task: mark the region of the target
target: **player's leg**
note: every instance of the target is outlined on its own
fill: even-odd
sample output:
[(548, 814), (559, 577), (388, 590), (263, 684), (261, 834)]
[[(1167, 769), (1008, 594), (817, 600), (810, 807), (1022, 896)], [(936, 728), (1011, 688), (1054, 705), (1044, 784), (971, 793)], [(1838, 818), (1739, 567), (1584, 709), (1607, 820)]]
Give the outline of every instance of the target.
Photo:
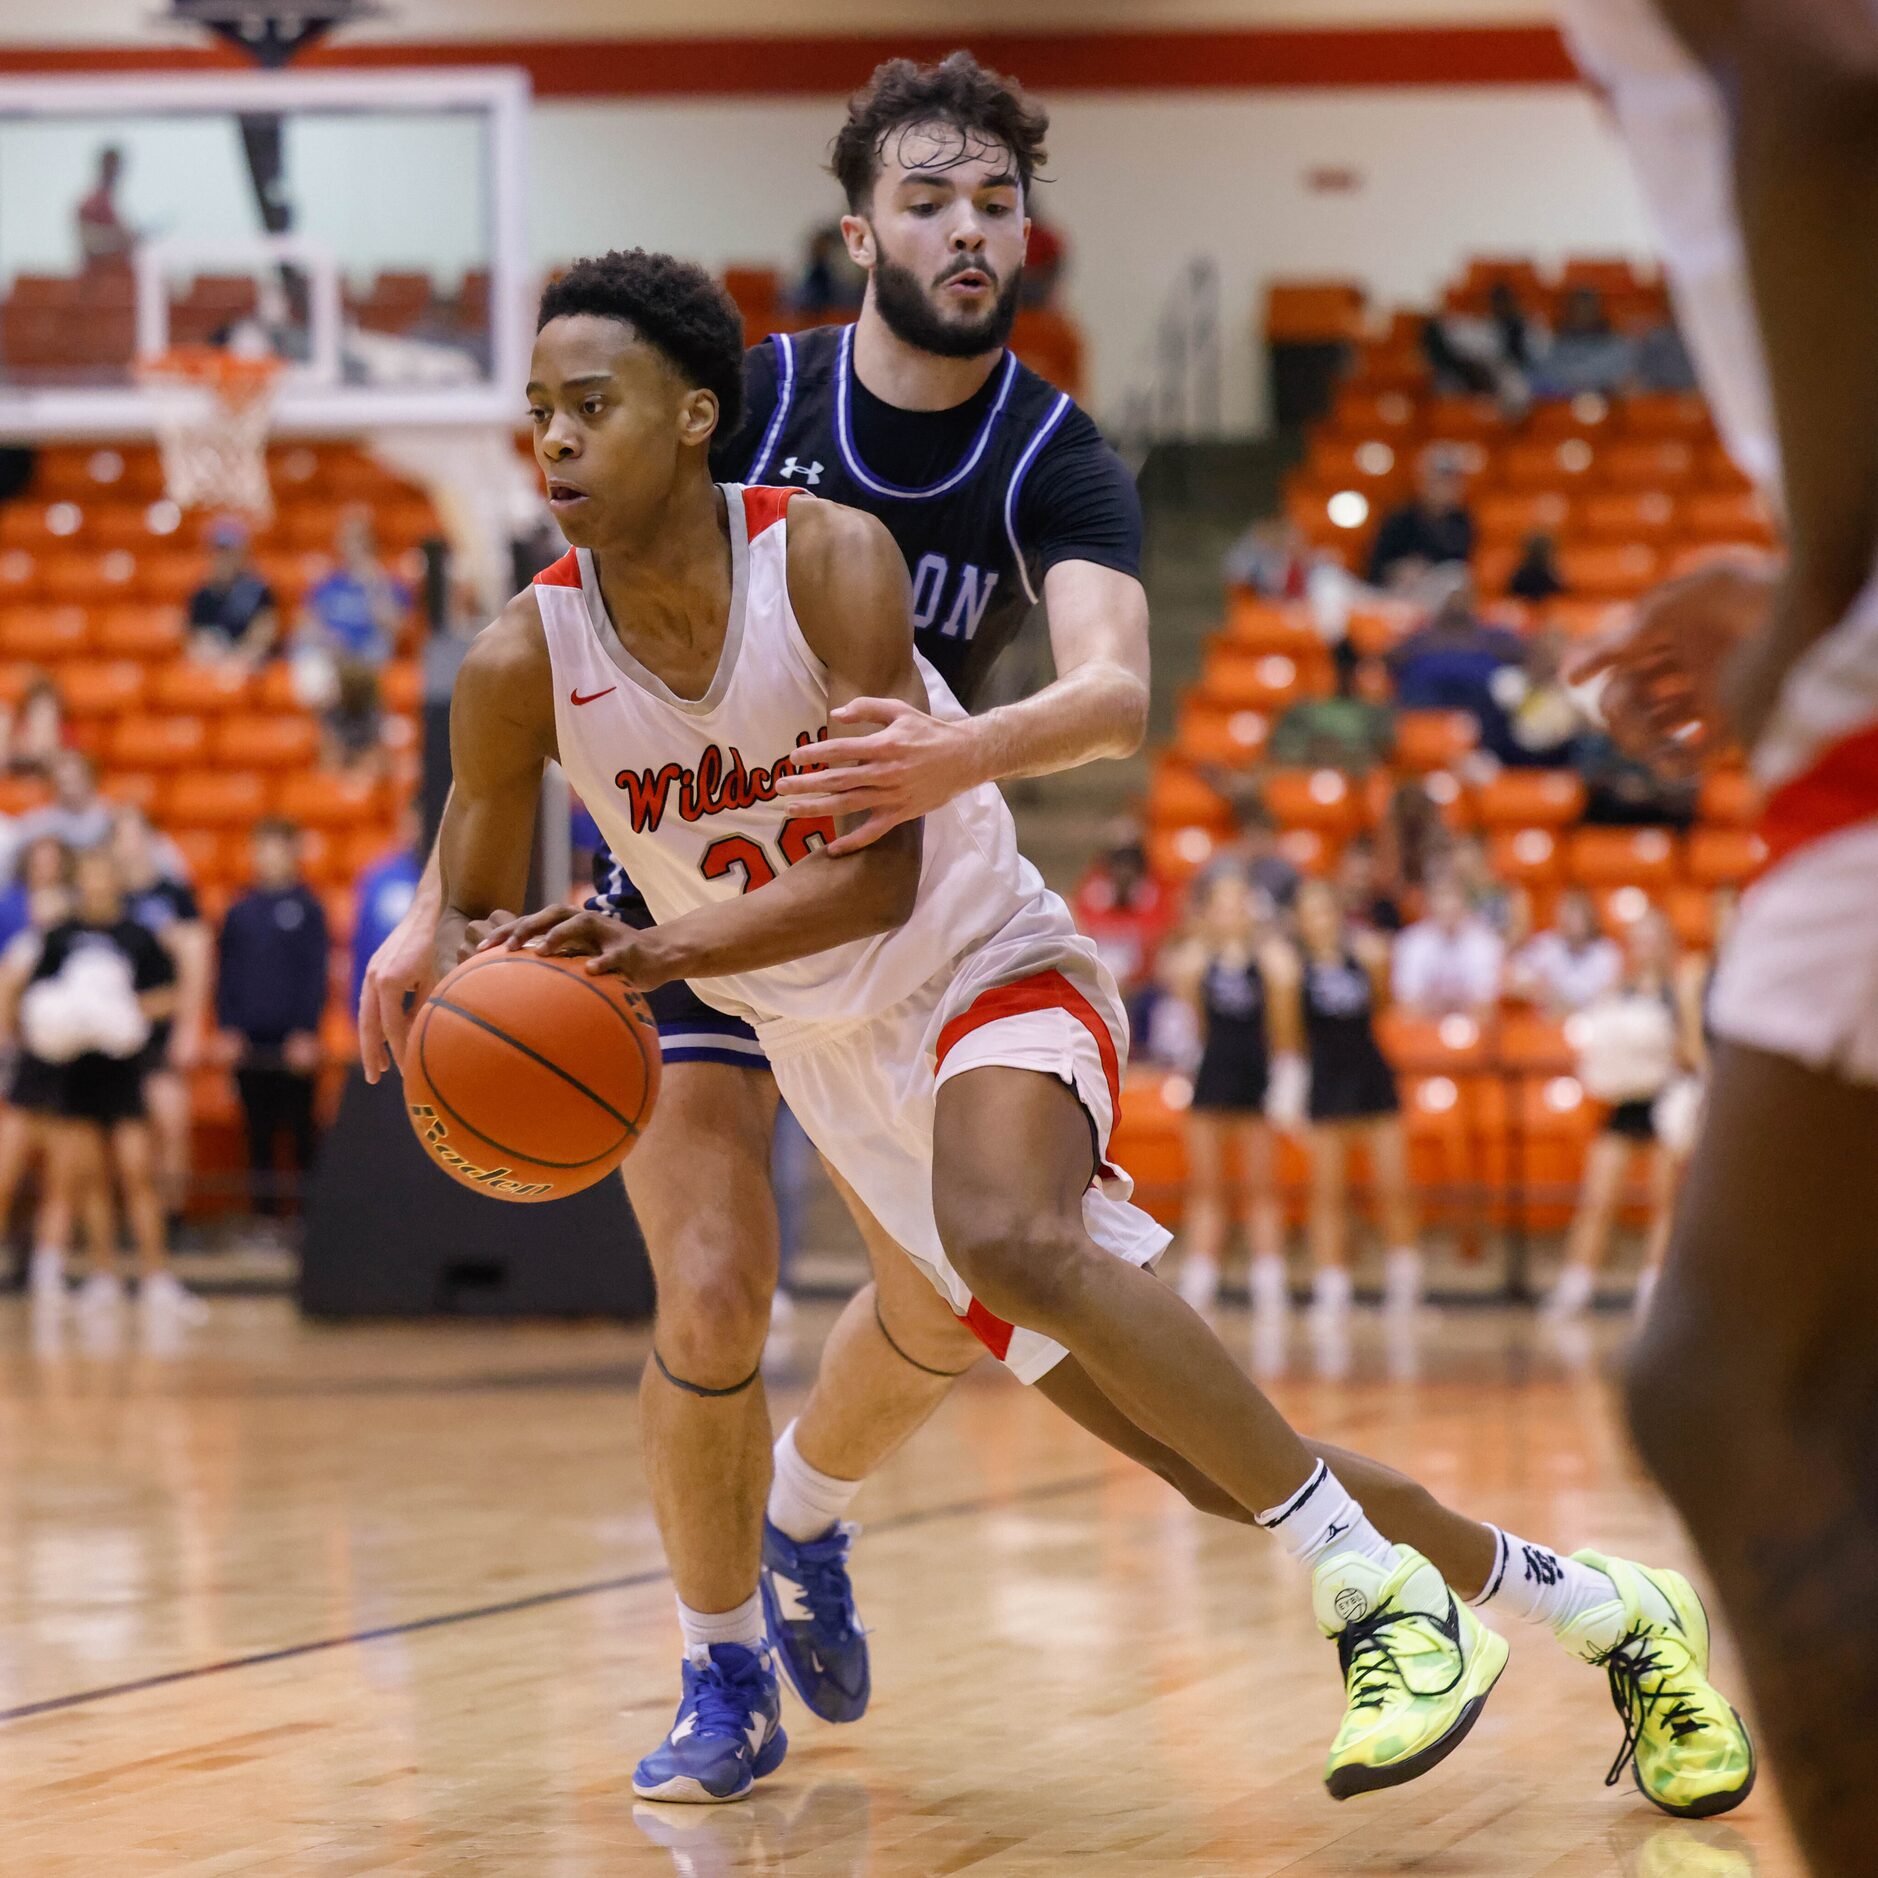
[[(622, 1171), (654, 1272), (658, 1294), (651, 1349), (639, 1395), (648, 1488), (677, 1596), (685, 1647), (684, 1694), (673, 1736), (635, 1769), (634, 1787), (641, 1797), (711, 1801), (737, 1798), (781, 1760), (784, 1744), (757, 1589), (764, 1501), (769, 1482), (771, 1432), (760, 1366), (778, 1268), (778, 1230), (769, 1180), (769, 1150), (778, 1100), (772, 1079), (759, 1068), (681, 1059), (667, 1063), (653, 1116)], [(755, 1748), (744, 1731), (753, 1717), (764, 1722)]]
[(1563, 1265), (1546, 1305), (1547, 1314), (1560, 1319), (1577, 1315), (1590, 1304), (1609, 1239), (1631, 1155), (1631, 1141), (1622, 1135), (1606, 1130), (1596, 1135), (1589, 1146), (1581, 1182), (1579, 1201), (1567, 1234)]
[(1352, 1282), (1348, 1266), (1349, 1210), (1349, 1127), (1339, 1122), (1316, 1122), (1308, 1132), (1311, 1178), (1308, 1237), (1313, 1269), (1313, 1307), (1322, 1319), (1334, 1319), (1348, 1308), (1352, 1295)]
[(1179, 1277), (1179, 1294), (1194, 1308), (1204, 1312), (1213, 1306), (1219, 1290), (1230, 1220), (1226, 1178), (1226, 1145), (1233, 1131), (1230, 1116), (1224, 1111), (1188, 1110), (1184, 1131), (1188, 1176), (1182, 1224), (1183, 1251)]
[(1878, 1452), (1878, 1261), (1873, 1258), (1873, 1221), (1878, 1218), (1878, 1091), (1765, 1051), (1725, 1041), (1714, 1057), (1704, 1126), (1680, 1198), (1669, 1257), (1628, 1372), (1629, 1409), (1643, 1454), (1689, 1524), (1733, 1621), (1786, 1802), (1817, 1872), (1865, 1871), (1871, 1856), (1869, 1782), (1878, 1673), (1870, 1616), (1878, 1597), (1878, 1505), (1873, 1458)]
[(1254, 1309), (1270, 1318), (1282, 1314), (1290, 1303), (1284, 1253), (1284, 1214), (1278, 1189), (1276, 1132), (1257, 1114), (1242, 1119), (1236, 1131), (1243, 1179), (1242, 1218), (1250, 1252), (1249, 1287)]
[(848, 1571), (855, 1530), (844, 1517), (862, 1483), (934, 1413), (960, 1375), (986, 1354), (978, 1340), (958, 1322), (934, 1288), (833, 1168), (828, 1170), (864, 1241), (874, 1276), (847, 1304), (824, 1345), (814, 1386), (801, 1412), (776, 1441), (764, 1536), (762, 1591), (770, 1643), (806, 1707), (826, 1721), (849, 1722), (864, 1714), (871, 1690), (867, 1645)]
[(1096, 1245), (1085, 1224), (1084, 1197), (1096, 1168), (1090, 1116), (1068, 1085), (1034, 1070), (987, 1066), (954, 1072), (939, 1088), (934, 1131), (933, 1201), (947, 1257), (982, 1309), (1066, 1346), (1127, 1418), (1228, 1492), (1310, 1570), (1319, 1624), (1338, 1641), (1349, 1705), (1326, 1778), (1337, 1798), (1412, 1778), (1446, 1755), (1469, 1730), (1504, 1663), (1507, 1646), (1460, 1607), (1427, 1560), (1388, 1544), (1353, 1498), (1239, 1368), (1200, 1317), (1149, 1273)]

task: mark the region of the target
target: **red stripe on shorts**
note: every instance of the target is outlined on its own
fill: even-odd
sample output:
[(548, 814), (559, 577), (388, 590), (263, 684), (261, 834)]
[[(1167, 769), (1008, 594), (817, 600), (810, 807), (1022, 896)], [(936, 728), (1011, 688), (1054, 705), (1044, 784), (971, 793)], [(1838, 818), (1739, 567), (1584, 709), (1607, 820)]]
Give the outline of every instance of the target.
[[(942, 1064), (950, 1050), (974, 1031), (990, 1023), (1038, 1010), (1062, 1008), (1084, 1025), (1095, 1039), (1111, 1098), (1111, 1125), (1120, 1113), (1120, 1064), (1113, 1037), (1091, 1003), (1061, 972), (1049, 971), (988, 989), (941, 1030), (936, 1051), (936, 1068)], [(974, 1299), (960, 1319), (1000, 1362), (1006, 1358), (1014, 1328)]]
[(1830, 746), (1813, 765), (1775, 790), (1766, 802), (1760, 829), (1768, 851), (1761, 871), (1768, 871), (1794, 852), (1878, 814), (1878, 724), (1872, 724)]

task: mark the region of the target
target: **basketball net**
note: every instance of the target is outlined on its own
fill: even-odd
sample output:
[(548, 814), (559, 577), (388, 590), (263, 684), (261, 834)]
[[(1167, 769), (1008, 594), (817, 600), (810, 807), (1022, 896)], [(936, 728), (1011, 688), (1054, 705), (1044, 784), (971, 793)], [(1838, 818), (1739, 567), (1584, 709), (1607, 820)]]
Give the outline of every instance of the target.
[(281, 364), (273, 355), (249, 356), (213, 346), (178, 347), (138, 363), (138, 377), (149, 393), (167, 495), (181, 507), (206, 507), (245, 512), (264, 525), (274, 513), (265, 452)]

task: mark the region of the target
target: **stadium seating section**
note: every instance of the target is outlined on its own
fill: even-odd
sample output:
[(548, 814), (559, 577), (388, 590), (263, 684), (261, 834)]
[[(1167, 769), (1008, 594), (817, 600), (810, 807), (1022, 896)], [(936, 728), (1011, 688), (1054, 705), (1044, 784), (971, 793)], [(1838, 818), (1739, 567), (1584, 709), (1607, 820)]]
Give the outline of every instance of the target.
[[(1346, 283), (1273, 288), (1266, 311), (1278, 335), (1348, 343), (1352, 362), (1286, 491), (1286, 507), (1312, 544), (1360, 572), (1379, 515), (1410, 494), (1421, 449), (1448, 442), (1466, 466), (1479, 540), (1474, 571), (1489, 615), (1524, 630), (1548, 622), (1577, 637), (1596, 632), (1649, 584), (1730, 546), (1768, 549), (1776, 539), (1766, 509), (1723, 450), (1700, 396), (1629, 395), (1540, 404), (1512, 419), (1493, 400), (1436, 396), (1429, 387), (1416, 314), (1396, 314), (1379, 333), (1365, 322), (1360, 291)], [(1234, 590), (1154, 771), (1146, 809), (1150, 860), (1161, 879), (1184, 884), (1206, 863), (1233, 827), (1219, 772), (1258, 770), (1258, 790), (1280, 826), (1279, 849), (1307, 874), (1325, 874), (1350, 835), (1377, 825), (1399, 780), (1422, 779), (1450, 827), (1483, 836), (1498, 876), (1527, 890), (1538, 928), (1567, 884), (1589, 889), (1614, 933), (1654, 903), (1665, 911), (1684, 947), (1709, 948), (1715, 888), (1741, 885), (1760, 862), (1754, 787), (1738, 765), (1705, 776), (1692, 829), (1578, 827), (1585, 786), (1571, 771), (1503, 771), (1477, 782), (1466, 773), (1476, 728), (1465, 714), (1401, 712), (1391, 766), (1363, 778), (1260, 767), (1271, 726), (1288, 706), (1332, 690), (1331, 657), (1304, 608)], [(1510, 1005), (1485, 1027), (1457, 1017), (1430, 1024), (1390, 1014), (1385, 1037), (1400, 1075), (1417, 1180), (1433, 1209), (1470, 1231), (1514, 1216), (1535, 1229), (1563, 1223), (1598, 1111), (1575, 1082), (1566, 1028)], [(1494, 282), (1505, 280), (1532, 311), (1549, 316), (1570, 287), (1597, 286), (1616, 325), (1645, 326), (1668, 312), (1662, 285), (1620, 260), (1583, 259), (1547, 278), (1528, 260), (1477, 260), (1445, 296), (1449, 310), (1481, 313)], [(1158, 1212), (1175, 1217), (1185, 1174), (1180, 1132), (1185, 1079), (1144, 1068), (1130, 1082), (1118, 1152)], [(1554, 533), (1570, 595), (1535, 609), (1504, 598), (1522, 539), (1535, 528)], [(1379, 663), (1409, 619), (1386, 605), (1351, 620), (1364, 693), (1388, 695)], [(1306, 1170), (1290, 1143), (1281, 1170), (1295, 1202)]]
[[(357, 1058), (347, 996), (354, 882), (361, 869), (390, 852), (400, 808), (416, 789), (420, 690), (415, 615), (382, 681), (391, 763), (384, 781), (364, 781), (318, 768), (319, 727), (282, 659), (253, 675), (192, 662), (183, 654), (183, 609), (206, 568), (205, 514), (181, 512), (163, 500), (159, 466), (147, 443), (44, 449), (27, 493), (0, 508), (0, 695), (13, 702), (36, 668), (56, 679), (73, 741), (95, 759), (107, 797), (141, 804), (186, 855), (211, 924), (248, 879), (248, 832), (264, 812), (287, 815), (305, 827), (307, 874), (324, 900), (335, 944), (333, 994), (323, 1031), (329, 1066)], [(279, 513), (257, 540), (256, 560), (291, 623), (307, 586), (325, 571), (338, 517), (348, 503), (369, 506), (382, 556), (415, 588), (417, 544), (438, 526), (426, 498), (347, 444), (277, 446), (269, 459)], [(203, 1069), (196, 1076), (199, 1170), (209, 1175), (239, 1166), (235, 1096), (225, 1070)], [(37, 782), (0, 778), (0, 813), (22, 813), (45, 797)]]

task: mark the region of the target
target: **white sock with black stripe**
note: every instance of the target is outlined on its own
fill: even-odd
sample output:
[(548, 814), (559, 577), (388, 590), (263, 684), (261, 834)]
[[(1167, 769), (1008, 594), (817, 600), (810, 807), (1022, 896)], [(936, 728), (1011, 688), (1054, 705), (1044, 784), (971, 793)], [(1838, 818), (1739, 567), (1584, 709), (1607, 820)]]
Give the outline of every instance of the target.
[(1318, 1462), (1305, 1482), (1281, 1503), (1256, 1515), (1258, 1525), (1272, 1533), (1288, 1553), (1310, 1570), (1331, 1553), (1357, 1553), (1392, 1571), (1397, 1562), (1395, 1550), (1374, 1526), (1324, 1462)]
[(1611, 1601), (1617, 1594), (1612, 1580), (1605, 1573), (1489, 1525), (1496, 1540), (1496, 1559), (1485, 1588), (1468, 1602), (1476, 1609), (1492, 1609), (1560, 1631), (1591, 1609)]

